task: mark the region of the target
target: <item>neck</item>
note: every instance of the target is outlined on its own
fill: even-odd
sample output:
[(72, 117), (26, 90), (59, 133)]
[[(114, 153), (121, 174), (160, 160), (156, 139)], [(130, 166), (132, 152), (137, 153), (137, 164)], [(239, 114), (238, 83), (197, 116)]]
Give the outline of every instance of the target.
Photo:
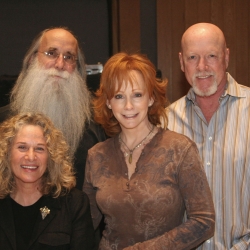
[(146, 137), (147, 137), (150, 132), (151, 132), (154, 127), (155, 126), (150, 123), (148, 123), (148, 125), (142, 127), (144, 128), (137, 131), (136, 131), (132, 129), (123, 129), (120, 135), (120, 137), (125, 144), (129, 149), (132, 149)]
[(226, 83), (222, 84), (222, 82), (218, 87), (217, 91), (214, 94), (210, 96), (200, 96), (196, 95), (196, 101), (202, 112), (207, 122), (209, 123), (213, 115), (217, 110), (219, 106), (219, 100), (220, 98), (223, 94), (225, 90)]
[[(153, 132), (155, 127), (153, 124), (146, 136), (143, 137), (143, 140), (142, 138), (138, 144), (138, 141), (136, 145), (131, 147), (131, 148), (122, 140), (121, 135), (120, 133), (119, 138), (119, 142), (125, 146), (125, 151), (123, 151), (122, 149), (126, 159), (127, 155), (129, 156), (129, 158), (125, 160), (128, 160), (128, 163), (134, 165), (133, 162), (133, 155), (134, 151), (138, 148), (140, 148), (139, 152), (137, 149), (137, 155), (135, 152), (135, 156), (134, 161), (135, 163), (135, 157), (137, 161), (143, 146), (145, 146), (147, 142), (148, 138), (149, 139)], [(128, 152), (126, 152), (127, 151), (128, 149)], [(130, 174), (129, 175), (130, 177)]]
[(17, 185), (16, 190), (10, 195), (12, 199), (16, 201), (18, 203), (23, 206), (28, 206), (33, 204), (38, 200), (40, 199), (42, 195), (40, 191), (39, 190), (37, 185), (35, 186), (31, 184), (27, 185)]

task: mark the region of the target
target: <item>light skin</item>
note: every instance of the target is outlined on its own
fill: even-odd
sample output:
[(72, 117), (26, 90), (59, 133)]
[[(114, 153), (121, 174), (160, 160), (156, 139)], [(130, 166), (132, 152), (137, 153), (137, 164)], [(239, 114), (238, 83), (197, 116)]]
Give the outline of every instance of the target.
[(41, 127), (37, 126), (29, 125), (25, 125), (19, 130), (12, 143), (10, 153), (10, 164), (13, 175), (15, 180), (16, 186), (15, 192), (10, 195), (15, 201), (24, 206), (30, 205), (36, 202), (42, 195), (39, 190), (41, 186), (41, 180), (47, 168), (48, 156), (48, 152), (44, 135)]
[(221, 30), (217, 26), (207, 23), (200, 23), (194, 25), (187, 29), (182, 38), (181, 44), (182, 50), (179, 54), (179, 58), (182, 71), (184, 72), (187, 80), (193, 88), (196, 95), (196, 101), (203, 113), (208, 123), (218, 108), (219, 104), (219, 99), (225, 90), (225, 86), (227, 82), (226, 71), (229, 61), (229, 50), (226, 46), (225, 38)]
[[(77, 51), (78, 45), (77, 41), (71, 33), (63, 29), (53, 29), (48, 31), (42, 36), (40, 46), (39, 45), (37, 56), (39, 63), (47, 69), (52, 68), (52, 67), (58, 70), (59, 71), (67, 71), (71, 73), (75, 70), (76, 66), (76, 63), (72, 64), (69, 64), (64, 61), (63, 56), (64, 55), (77, 55)], [(40, 52), (44, 52), (47, 51), (55, 51), (61, 54), (59, 56), (56, 60), (51, 60), (42, 53), (38, 53)]]
[[(146, 137), (152, 128), (152, 123), (151, 125), (148, 119), (148, 109), (154, 102), (152, 98), (150, 98), (147, 90), (145, 87), (144, 81), (142, 75), (138, 72), (132, 69), (131, 73), (134, 78), (133, 86), (129, 82), (127, 85), (123, 82), (121, 89), (115, 93), (114, 97), (109, 101), (107, 101), (108, 108), (111, 108), (113, 113), (120, 125), (122, 130), (121, 134), (121, 138), (130, 149), (132, 149)], [(136, 163), (141, 153), (142, 147), (140, 147), (134, 151), (133, 156), (133, 160), (132, 164), (128, 164), (129, 176), (130, 177), (134, 171)]]

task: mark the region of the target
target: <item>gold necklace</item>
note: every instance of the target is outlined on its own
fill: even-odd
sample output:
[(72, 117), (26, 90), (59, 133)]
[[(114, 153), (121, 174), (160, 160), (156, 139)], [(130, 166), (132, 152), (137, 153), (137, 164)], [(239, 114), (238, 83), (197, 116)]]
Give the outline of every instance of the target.
[(132, 156), (135, 149), (140, 147), (143, 143), (149, 136), (153, 131), (154, 129), (154, 124), (148, 135), (138, 144), (132, 149), (129, 149), (129, 148), (121, 138), (121, 132), (119, 135), (119, 139), (120, 143), (123, 143), (125, 147), (129, 150), (129, 157), (128, 161), (131, 165), (132, 161)]

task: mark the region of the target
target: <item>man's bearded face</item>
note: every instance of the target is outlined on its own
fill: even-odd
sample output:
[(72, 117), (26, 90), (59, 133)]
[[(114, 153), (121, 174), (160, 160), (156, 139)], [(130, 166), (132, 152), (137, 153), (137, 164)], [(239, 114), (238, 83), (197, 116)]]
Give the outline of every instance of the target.
[(21, 83), (14, 101), (15, 106), (18, 112), (25, 112), (29, 111), (42, 112), (50, 118), (57, 128), (61, 129), (72, 150), (75, 150), (83, 131), (85, 120), (89, 118), (89, 96), (86, 84), (76, 69), (71, 74), (67, 71), (60, 71), (55, 68), (44, 69), (39, 63), (36, 57), (30, 65), (26, 75), (21, 81)]

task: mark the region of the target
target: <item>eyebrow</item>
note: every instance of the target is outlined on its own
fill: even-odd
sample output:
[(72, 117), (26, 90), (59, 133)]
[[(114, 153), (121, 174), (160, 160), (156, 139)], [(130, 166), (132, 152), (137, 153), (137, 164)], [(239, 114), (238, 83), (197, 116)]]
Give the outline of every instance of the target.
[[(50, 47), (46, 50), (49, 51), (58, 51), (58, 49), (54, 47)], [(74, 53), (70, 51), (65, 52), (67, 53), (75, 56), (75, 53)], [(63, 54), (65, 54), (64, 52)]]
[[(19, 141), (21, 142), (16, 142), (16, 144), (24, 144), (22, 145), (27, 144), (29, 143), (25, 142)], [(43, 143), (39, 143), (35, 145), (40, 145), (47, 146), (47, 144)]]
[(48, 50), (58, 50), (58, 49), (53, 47), (49, 47)]

